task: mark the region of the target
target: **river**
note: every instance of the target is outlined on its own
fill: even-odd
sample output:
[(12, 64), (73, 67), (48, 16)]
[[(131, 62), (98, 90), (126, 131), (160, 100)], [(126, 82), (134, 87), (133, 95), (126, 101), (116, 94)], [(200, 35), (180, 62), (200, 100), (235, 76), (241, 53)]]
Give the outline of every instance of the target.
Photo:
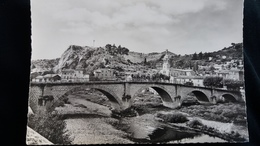
[[(155, 113), (143, 113), (137, 116), (131, 117), (123, 117), (119, 119), (113, 118), (111, 116), (111, 112), (108, 107), (80, 98), (74, 97), (69, 97), (70, 104), (64, 106), (56, 110), (71, 114), (72, 112), (76, 114), (85, 115), (80, 117), (75, 116), (66, 119), (67, 129), (71, 136), (73, 144), (117, 144), (140, 143), (185, 143), (224, 142), (228, 142), (226, 140), (199, 132), (197, 132), (190, 130), (185, 130), (175, 127), (170, 124), (162, 122), (156, 119)], [(224, 126), (231, 125), (228, 123), (224, 123), (206, 120), (202, 120), (204, 124), (213, 125), (220, 125)], [(188, 116), (189, 119), (193, 118)], [(98, 116), (92, 116), (94, 115), (100, 115)]]

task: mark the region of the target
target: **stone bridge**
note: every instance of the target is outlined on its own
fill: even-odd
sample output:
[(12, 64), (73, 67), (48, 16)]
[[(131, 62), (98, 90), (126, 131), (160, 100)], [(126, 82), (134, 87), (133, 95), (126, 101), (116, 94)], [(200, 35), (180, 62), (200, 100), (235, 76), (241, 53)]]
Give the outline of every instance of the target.
[(111, 104), (115, 109), (120, 111), (129, 108), (132, 104), (135, 98), (137, 93), (139, 93), (144, 89), (151, 87), (158, 93), (161, 98), (163, 105), (170, 108), (176, 108), (181, 106), (183, 101), (187, 98), (188, 94), (193, 93), (199, 102), (215, 104), (218, 101), (223, 99), (231, 101), (243, 101), (243, 99), (240, 91), (233, 91), (221, 89), (216, 89), (208, 88), (204, 87), (190, 86), (179, 84), (170, 83), (162, 82), (138, 82), (106, 81), (93, 81), (89, 82), (68, 83), (70, 82), (62, 83), (57, 82), (51, 83), (36, 83), (32, 82), (30, 88), (29, 99), (29, 103), (31, 107), (34, 111), (38, 109), (38, 100), (40, 96), (45, 96), (50, 95), (54, 97), (54, 101), (66, 96), (74, 91), (79, 88), (82, 89), (95, 89), (99, 91), (105, 95), (109, 100)]

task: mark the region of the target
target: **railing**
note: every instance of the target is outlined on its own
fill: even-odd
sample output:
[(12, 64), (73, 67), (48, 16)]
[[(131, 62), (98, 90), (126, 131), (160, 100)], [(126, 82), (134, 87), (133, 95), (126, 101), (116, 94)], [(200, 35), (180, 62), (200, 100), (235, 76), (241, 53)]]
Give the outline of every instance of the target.
[(119, 82), (117, 83), (126, 82), (140, 82), (147, 83), (151, 82), (168, 83), (174, 83), (167, 80), (152, 80), (142, 79), (138, 79), (126, 80), (128, 79), (122, 80), (123, 79), (111, 80), (108, 79), (104, 80), (89, 80), (83, 79), (77, 78), (76, 80), (74, 79), (64, 80), (48, 81), (31, 81), (31, 83), (95, 83), (93, 82), (100, 83), (106, 83), (110, 82), (108, 83)]

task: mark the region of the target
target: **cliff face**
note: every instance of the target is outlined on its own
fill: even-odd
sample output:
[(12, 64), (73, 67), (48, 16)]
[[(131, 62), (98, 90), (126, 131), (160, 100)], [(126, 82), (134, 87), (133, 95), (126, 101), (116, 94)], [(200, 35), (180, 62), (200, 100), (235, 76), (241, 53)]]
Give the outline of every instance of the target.
[[(61, 57), (57, 59), (47, 60), (48, 59), (42, 60), (36, 60), (32, 61), (32, 71), (40, 72), (38, 71), (48, 70), (52, 69), (54, 72), (58, 73), (63, 69), (83, 69), (88, 72), (92, 71), (98, 68), (103, 67), (115, 68), (119, 66), (121, 67), (133, 65), (131, 64), (136, 63), (142, 63), (146, 58), (146, 61), (156, 61), (163, 57), (165, 54), (165, 52), (159, 53), (151, 53), (147, 54), (134, 52), (129, 52), (126, 54), (121, 54), (117, 53), (113, 54), (110, 53), (107, 48), (103, 47), (93, 48), (94, 47), (70, 45), (68, 48), (61, 56)], [(172, 55), (176, 54), (170, 53), (168, 54)]]

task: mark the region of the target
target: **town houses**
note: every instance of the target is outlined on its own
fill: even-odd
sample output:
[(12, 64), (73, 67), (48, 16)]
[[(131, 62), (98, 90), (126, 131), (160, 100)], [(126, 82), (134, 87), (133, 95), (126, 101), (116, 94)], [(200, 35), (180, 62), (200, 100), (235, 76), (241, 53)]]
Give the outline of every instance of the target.
[(115, 76), (114, 72), (115, 72), (113, 69), (103, 68), (95, 70), (94, 71), (94, 76), (99, 79), (102, 80), (115, 80), (116, 79)]
[(82, 82), (86, 81), (89, 81), (89, 74), (85, 74), (83, 73), (83, 69), (65, 69), (61, 71), (61, 81), (77, 82), (84, 81)]
[[(170, 77), (170, 78), (169, 82), (179, 84), (185, 84), (190, 83), (195, 86), (204, 86), (203, 81), (206, 76), (216, 76), (223, 77), (223, 79), (230, 79), (235, 80), (244, 81), (244, 74), (242, 60), (240, 59), (233, 59), (229, 61), (226, 61), (222, 63), (213, 63), (209, 66), (198, 65), (198, 68), (199, 72), (195, 72), (194, 70), (190, 69), (179, 69), (170, 67), (169, 58), (168, 53), (167, 55), (168, 50), (166, 50), (166, 53), (163, 59), (162, 69), (159, 72), (163, 74)], [(228, 57), (226, 56), (222, 56), (221, 55), (222, 59), (226, 59)], [(213, 57), (209, 57), (209, 61), (213, 60)]]
[[(65, 69), (61, 70), (60, 74), (50, 74), (34, 76), (31, 80), (33, 82), (82, 82), (89, 81), (89, 74), (85, 74), (82, 69)], [(34, 72), (30, 74), (32, 75), (31, 76), (35, 74)]]

